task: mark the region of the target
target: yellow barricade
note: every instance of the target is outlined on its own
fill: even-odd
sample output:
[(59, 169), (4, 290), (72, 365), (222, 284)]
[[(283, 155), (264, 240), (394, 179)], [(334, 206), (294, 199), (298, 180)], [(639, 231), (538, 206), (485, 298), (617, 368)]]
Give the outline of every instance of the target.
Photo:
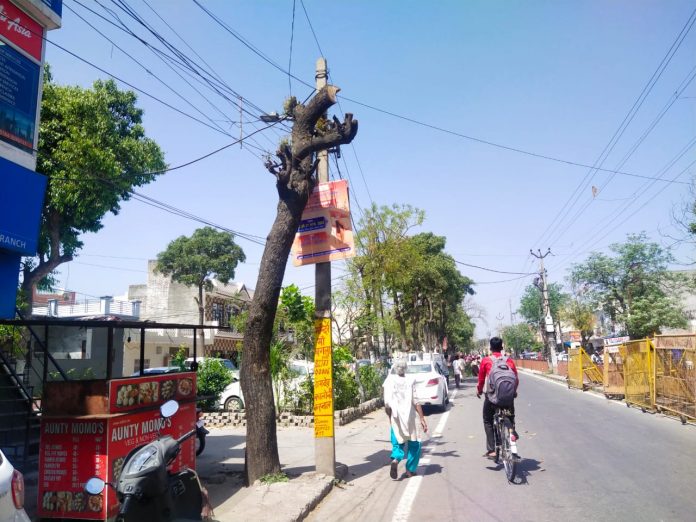
[(655, 337), (654, 373), (655, 377), (655, 405), (658, 411), (666, 410), (680, 416), (684, 422), (688, 418), (696, 420), (696, 335), (668, 335)]
[(653, 347), (652, 342), (648, 339), (642, 340), (630, 341), (624, 344), (626, 352), (624, 360), (624, 369), (625, 399), (627, 404), (633, 404), (643, 409), (653, 409), (654, 405), (655, 389), (655, 381), (653, 371)]
[(597, 367), (592, 361), (583, 348), (570, 348), (568, 354), (568, 386), (573, 388), (584, 389), (586, 377), (590, 384), (601, 384), (603, 379), (601, 373)]
[(604, 352), (603, 377), (603, 382), (604, 392), (607, 397), (623, 397), (625, 392), (624, 371), (624, 361), (626, 354), (626, 349), (624, 345), (614, 345), (605, 347)]

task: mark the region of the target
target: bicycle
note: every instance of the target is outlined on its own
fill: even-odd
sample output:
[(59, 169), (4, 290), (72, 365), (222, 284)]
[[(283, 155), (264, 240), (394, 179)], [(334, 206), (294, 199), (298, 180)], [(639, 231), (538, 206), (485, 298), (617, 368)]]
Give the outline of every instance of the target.
[(494, 460), (496, 464), (502, 460), (508, 482), (513, 482), (516, 474), (518, 458), (516, 441), (512, 438), (513, 426), (510, 418), (511, 413), (507, 408), (501, 407), (496, 407), (494, 414), (493, 423), (495, 439), (495, 456)]

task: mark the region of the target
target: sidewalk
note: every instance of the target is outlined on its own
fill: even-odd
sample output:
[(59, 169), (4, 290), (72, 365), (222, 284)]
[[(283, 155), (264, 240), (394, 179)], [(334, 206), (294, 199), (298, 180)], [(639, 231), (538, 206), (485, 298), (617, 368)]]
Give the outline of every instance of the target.
[(548, 373), (543, 372), (536, 370), (529, 369), (523, 368), (518, 368), (518, 372), (526, 373), (543, 377), (558, 382), (567, 383), (567, 379), (565, 376)]
[[(245, 434), (245, 428), (228, 428), (212, 429), (207, 438), (205, 451), (197, 460), (197, 470), (202, 481), (208, 489), (216, 520), (223, 522), (230, 520), (281, 522), (303, 520), (332, 489), (334, 482), (332, 478), (314, 473), (314, 428), (279, 428), (277, 432), (280, 460), (283, 472), (289, 476), (289, 481), (267, 485), (243, 486), (243, 477)], [(384, 427), (378, 422), (384, 414), (380, 409), (344, 426), (336, 426), (337, 479), (351, 480), (385, 466), (389, 461), (388, 441), (382, 432)], [(368, 441), (370, 448), (364, 447)]]

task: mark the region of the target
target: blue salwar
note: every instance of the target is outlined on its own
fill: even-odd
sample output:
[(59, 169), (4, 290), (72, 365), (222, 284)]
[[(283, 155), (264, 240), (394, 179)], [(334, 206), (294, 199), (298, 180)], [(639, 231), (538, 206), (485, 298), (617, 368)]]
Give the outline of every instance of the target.
[[(417, 441), (407, 441), (405, 444), (407, 448), (407, 455), (406, 468), (410, 473), (415, 473), (419, 462), (421, 451), (421, 442)], [(403, 445), (399, 444), (394, 433), (393, 427), (390, 431), (392, 447), (391, 458), (398, 461), (403, 460), (405, 455)]]

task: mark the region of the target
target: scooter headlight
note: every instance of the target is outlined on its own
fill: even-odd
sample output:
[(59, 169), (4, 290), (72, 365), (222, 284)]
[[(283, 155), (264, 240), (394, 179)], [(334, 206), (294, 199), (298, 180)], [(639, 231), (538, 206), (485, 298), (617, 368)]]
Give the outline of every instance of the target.
[(135, 453), (126, 466), (124, 470), (124, 474), (136, 474), (148, 469), (159, 466), (160, 462), (159, 452), (155, 446), (147, 445)]

